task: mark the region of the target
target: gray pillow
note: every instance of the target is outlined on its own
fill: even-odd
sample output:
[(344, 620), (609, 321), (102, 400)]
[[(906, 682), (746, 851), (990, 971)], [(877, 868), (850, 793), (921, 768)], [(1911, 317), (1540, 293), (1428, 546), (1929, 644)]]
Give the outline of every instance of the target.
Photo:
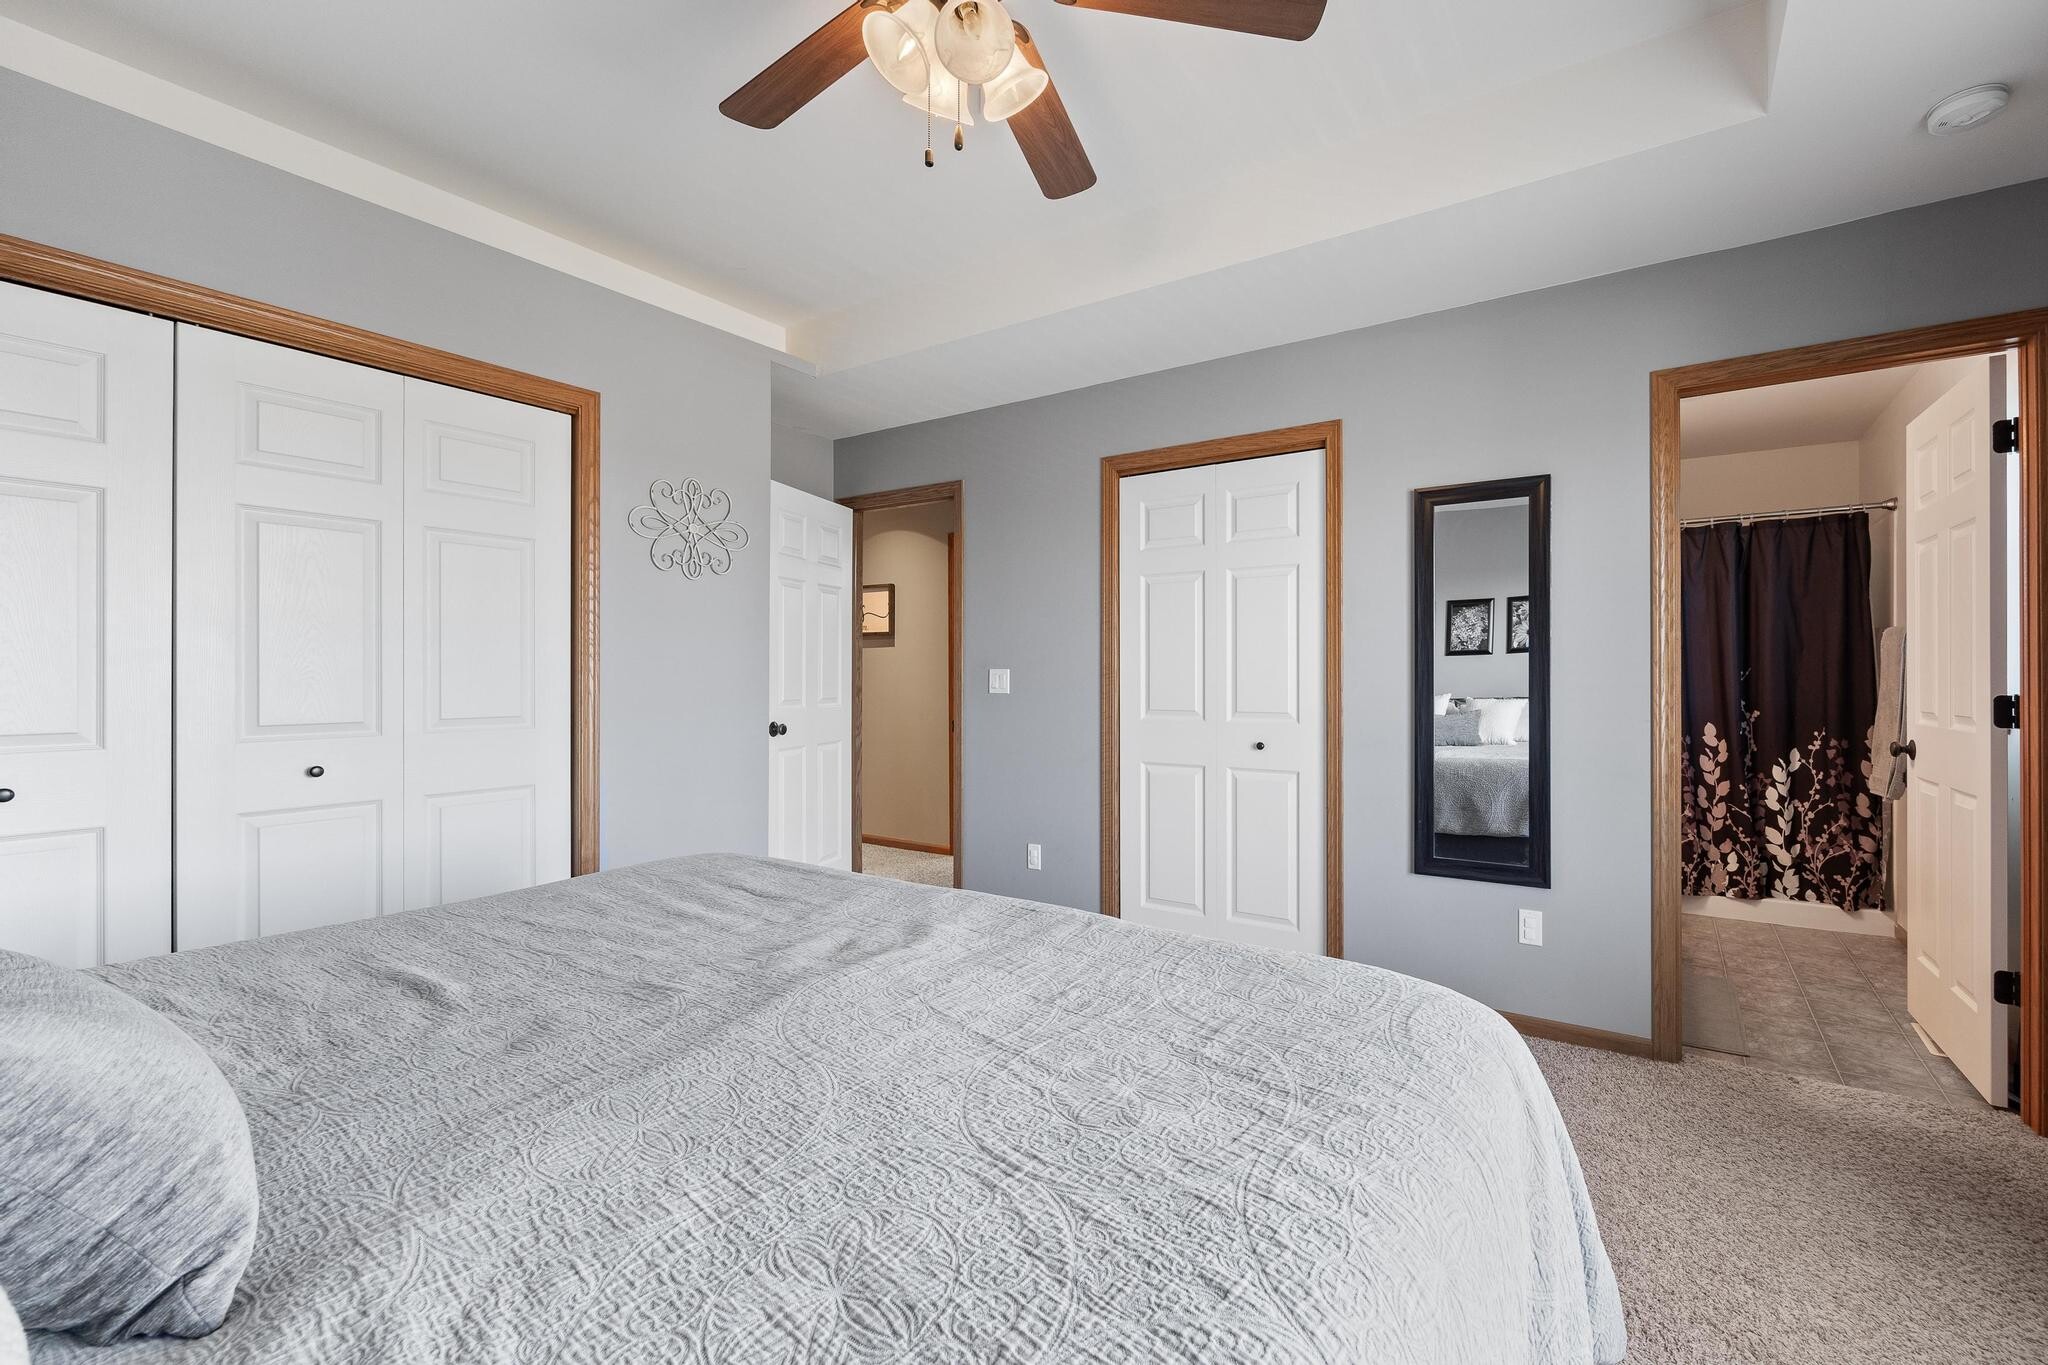
[(0, 1258), (0, 1280), (25, 1328), (72, 1332), (97, 1345), (136, 1335), (201, 1336), (220, 1326), (252, 1252), (257, 1220), (257, 1188), (247, 1121), (235, 1094), (205, 1050), (167, 1020), (105, 982), (27, 955), (0, 951)]
[(1434, 717), (1434, 742), (1436, 746), (1477, 746), (1480, 742), (1480, 729), (1482, 713), (1476, 710), (1459, 710)]

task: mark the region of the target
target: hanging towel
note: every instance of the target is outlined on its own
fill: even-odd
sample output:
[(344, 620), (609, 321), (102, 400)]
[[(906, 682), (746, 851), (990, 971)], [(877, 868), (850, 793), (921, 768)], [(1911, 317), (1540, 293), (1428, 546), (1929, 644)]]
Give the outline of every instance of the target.
[(1869, 785), (1872, 792), (1887, 801), (1898, 801), (1905, 795), (1907, 778), (1907, 759), (1892, 756), (1892, 744), (1906, 741), (1906, 716), (1904, 708), (1905, 674), (1905, 635), (1902, 627), (1890, 626), (1881, 633), (1879, 646), (1876, 717), (1872, 733), (1872, 761)]

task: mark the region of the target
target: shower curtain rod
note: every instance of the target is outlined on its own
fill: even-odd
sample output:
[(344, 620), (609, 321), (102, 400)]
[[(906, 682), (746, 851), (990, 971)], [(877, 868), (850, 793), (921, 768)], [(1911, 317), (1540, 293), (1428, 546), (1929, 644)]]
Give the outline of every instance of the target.
[(1793, 519), (1858, 512), (1895, 511), (1899, 504), (1895, 497), (1877, 501), (1839, 505), (1689, 519), (1681, 520), (1680, 527), (1687, 528), (1729, 522), (1751, 523), (1756, 521)]

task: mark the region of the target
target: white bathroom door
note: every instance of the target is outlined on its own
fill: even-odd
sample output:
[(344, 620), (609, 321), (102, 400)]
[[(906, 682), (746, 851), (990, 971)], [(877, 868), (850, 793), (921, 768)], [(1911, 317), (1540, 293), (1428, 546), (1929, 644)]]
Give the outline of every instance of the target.
[(1135, 922), (1318, 955), (1325, 951), (1324, 787), (1324, 452), (1317, 450), (1124, 478), (1119, 495), (1120, 914)]
[(15, 285), (0, 284), (0, 797), (0, 946), (78, 968), (166, 952), (171, 948), (171, 655), (172, 325), (162, 320)]
[(2003, 408), (1999, 368), (1987, 359), (1972, 362), (1969, 375), (1908, 425), (1906, 462), (1908, 736), (1916, 751), (1908, 770), (1908, 1002), (1910, 1012), (1985, 1098), (2003, 1107), (2008, 1093), (2007, 1011), (1992, 1000), (1992, 974), (2011, 965), (2004, 881), (2007, 864), (2007, 739), (1992, 722), (1992, 699), (2005, 677), (2005, 479), (1991, 448), (1990, 422)]
[(770, 691), (768, 712), (769, 855), (843, 869), (851, 869), (851, 619), (852, 510), (780, 483), (771, 483), (772, 552), (769, 556)]
[(404, 870), (404, 380), (389, 373), (180, 324), (177, 385), (177, 945), (182, 949), (375, 916), (401, 907)]
[(571, 441), (568, 415), (415, 379), (404, 384), (404, 675), (404, 906), (422, 908), (566, 878), (570, 875), (570, 621)]

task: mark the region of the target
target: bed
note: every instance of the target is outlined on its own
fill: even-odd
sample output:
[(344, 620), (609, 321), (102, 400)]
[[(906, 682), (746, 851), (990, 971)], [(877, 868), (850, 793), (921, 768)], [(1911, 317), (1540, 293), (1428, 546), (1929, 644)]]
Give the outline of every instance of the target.
[(50, 1335), (35, 1342), (37, 1362), (189, 1363), (923, 1361), (1615, 1362), (1625, 1349), (1619, 1301), (1573, 1149), (1537, 1066), (1502, 1018), (1454, 992), (1372, 967), (1225, 945), (1051, 907), (735, 855), (665, 861), (442, 908), (109, 967), (98, 975), (174, 1020), (213, 1054), (247, 1110), (262, 1200), (256, 1250), (225, 1326), (207, 1338), (92, 1346)]
[(1438, 745), (1433, 748), (1433, 777), (1434, 829), (1437, 834), (1499, 838), (1524, 838), (1529, 834), (1530, 746), (1526, 740), (1508, 744)]

